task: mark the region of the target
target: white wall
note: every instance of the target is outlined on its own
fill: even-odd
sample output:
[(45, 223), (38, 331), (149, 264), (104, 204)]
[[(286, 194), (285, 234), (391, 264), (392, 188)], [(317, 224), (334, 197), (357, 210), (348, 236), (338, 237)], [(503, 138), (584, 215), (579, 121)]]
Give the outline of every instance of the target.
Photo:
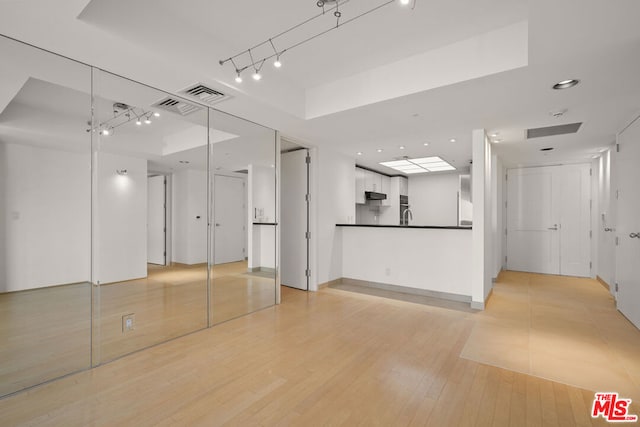
[[(609, 285), (613, 293), (615, 278), (615, 232), (605, 232), (603, 228), (615, 228), (616, 223), (615, 220), (616, 216), (615, 189), (612, 178), (612, 171), (614, 167), (615, 157), (612, 148), (603, 153), (598, 160), (598, 208), (596, 221), (597, 225), (593, 233), (597, 235), (597, 270), (596, 274)], [(602, 214), (605, 214), (605, 220), (602, 219)]]
[[(103, 284), (146, 277), (147, 273), (147, 160), (128, 157), (101, 152), (96, 154), (97, 193), (95, 219), (95, 245), (96, 251), (94, 260), (96, 268), (94, 279)], [(117, 175), (116, 170), (127, 169), (127, 175)]]
[(484, 309), (485, 302), (492, 288), (493, 247), (492, 240), (492, 226), (491, 222), (492, 212), (492, 189), (491, 185), (492, 177), (492, 159), (491, 146), (483, 128), (472, 132), (472, 156), (473, 160), (472, 175), (473, 230), (472, 297), (472, 308)]
[(472, 234), (471, 230), (391, 228), (341, 227), (343, 248), (343, 277), (374, 282), (471, 297)]
[(504, 237), (505, 233), (504, 216), (504, 196), (505, 172), (502, 161), (497, 155), (493, 154), (492, 157), (491, 183), (492, 202), (491, 215), (493, 252), (492, 257), (492, 278), (495, 280), (503, 267), (504, 256)]
[(350, 217), (355, 219), (355, 191), (353, 183), (355, 182), (355, 160), (326, 148), (319, 148), (312, 154), (312, 198), (316, 204), (311, 208), (316, 210), (314, 215), (315, 221), (315, 228), (312, 232), (312, 242), (317, 248), (311, 274), (315, 276), (311, 283), (312, 290), (316, 290), (318, 285), (342, 277), (342, 230), (334, 224), (347, 222)]
[(207, 262), (207, 175), (206, 171), (184, 170), (172, 174), (172, 215), (173, 219), (172, 228), (172, 258), (173, 262), (192, 265)]
[(423, 175), (413, 175), (409, 176), (409, 202), (413, 217), (412, 225), (430, 225), (453, 226), (457, 226), (457, 196), (459, 188), (459, 173), (447, 173), (449, 174)]
[(0, 142), (0, 292), (14, 291), (70, 283), (90, 281), (91, 229), (91, 186), (90, 153), (73, 153)]

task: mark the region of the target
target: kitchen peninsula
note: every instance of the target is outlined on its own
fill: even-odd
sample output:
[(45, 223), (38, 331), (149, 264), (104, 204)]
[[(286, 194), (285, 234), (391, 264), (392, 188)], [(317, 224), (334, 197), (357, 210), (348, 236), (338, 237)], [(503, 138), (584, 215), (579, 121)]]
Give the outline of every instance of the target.
[(417, 226), (336, 224), (342, 231), (342, 254), (343, 278), (367, 281), (371, 286), (397, 290), (402, 292), (444, 298), (458, 301), (471, 302), (471, 292), (472, 238), (471, 227), (447, 226)]
[(471, 302), (472, 239), (471, 226), (461, 220), (464, 216), (460, 208), (466, 206), (460, 196), (468, 191), (462, 184), (468, 171), (407, 177), (395, 176), (386, 176), (374, 171), (356, 167), (356, 223), (346, 223), (336, 224), (342, 238), (342, 278), (366, 282), (369, 286), (409, 293), (467, 302)]

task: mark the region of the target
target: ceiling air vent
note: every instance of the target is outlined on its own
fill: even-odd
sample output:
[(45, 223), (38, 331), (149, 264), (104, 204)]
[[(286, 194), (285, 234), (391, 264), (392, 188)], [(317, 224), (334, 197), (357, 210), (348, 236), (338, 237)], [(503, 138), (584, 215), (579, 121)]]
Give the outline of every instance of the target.
[(218, 91), (208, 87), (200, 83), (197, 84), (186, 89), (180, 92), (200, 102), (205, 103), (209, 105), (213, 105), (218, 103), (231, 97)]
[(529, 129), (527, 129), (527, 139), (552, 136), (559, 135), (570, 134), (578, 132), (579, 129), (583, 123), (579, 122), (581, 123), (576, 123), (561, 125)]
[(184, 116), (191, 114), (202, 109), (203, 107), (187, 102), (183, 100), (171, 97), (167, 97), (156, 103), (152, 105), (155, 107), (160, 108), (170, 112), (178, 114)]

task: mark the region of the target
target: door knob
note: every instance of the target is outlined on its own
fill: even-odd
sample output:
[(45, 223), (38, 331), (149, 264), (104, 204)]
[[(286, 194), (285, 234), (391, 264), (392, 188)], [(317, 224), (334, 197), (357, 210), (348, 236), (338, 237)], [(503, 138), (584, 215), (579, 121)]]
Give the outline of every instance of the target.
[(547, 229), (550, 230), (558, 230), (558, 228), (557, 224), (554, 224), (554, 226)]
[(631, 238), (640, 238), (640, 232), (636, 233), (630, 233), (629, 236)]

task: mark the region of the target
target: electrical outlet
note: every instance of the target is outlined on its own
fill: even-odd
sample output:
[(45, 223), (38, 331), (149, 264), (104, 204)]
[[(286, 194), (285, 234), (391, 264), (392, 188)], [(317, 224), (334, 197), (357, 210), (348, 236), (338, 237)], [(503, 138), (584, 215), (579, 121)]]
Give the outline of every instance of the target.
[(132, 314), (123, 315), (122, 318), (122, 330), (123, 334), (133, 331), (135, 328), (135, 314), (131, 313)]

